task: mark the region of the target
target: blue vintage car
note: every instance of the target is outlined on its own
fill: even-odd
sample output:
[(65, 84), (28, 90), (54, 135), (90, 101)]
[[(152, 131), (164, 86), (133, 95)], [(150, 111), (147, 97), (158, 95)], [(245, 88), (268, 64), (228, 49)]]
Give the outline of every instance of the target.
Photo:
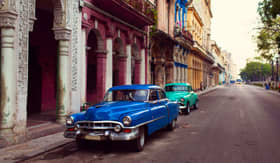
[(80, 146), (88, 140), (100, 141), (104, 140), (119, 141), (131, 141), (136, 151), (141, 151), (144, 147), (146, 136), (151, 134), (158, 130), (167, 127), (171, 130), (175, 128), (178, 115), (178, 104), (174, 102), (170, 102), (167, 98), (165, 92), (161, 87), (154, 85), (126, 85), (122, 86), (117, 86), (109, 89), (104, 98), (104, 101), (91, 107), (87, 110), (79, 113), (73, 114), (66, 118), (66, 129), (63, 135), (67, 138), (74, 138)]

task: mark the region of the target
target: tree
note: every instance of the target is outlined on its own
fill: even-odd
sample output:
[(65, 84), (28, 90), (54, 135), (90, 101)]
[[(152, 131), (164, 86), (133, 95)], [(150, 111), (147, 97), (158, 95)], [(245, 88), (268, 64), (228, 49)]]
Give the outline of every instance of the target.
[(262, 25), (258, 28), (257, 41), (257, 46), (261, 56), (267, 60), (270, 60), (279, 52), (280, 48), (280, 1), (278, 0), (263, 0), (259, 3), (258, 8), (258, 12), (261, 18)]
[(271, 75), (271, 69), (270, 64), (258, 62), (250, 62), (248, 63), (247, 63), (245, 68), (241, 70), (240, 75), (242, 79), (243, 80), (248, 81), (246, 80), (255, 81), (263, 81), (261, 80), (265, 79)]

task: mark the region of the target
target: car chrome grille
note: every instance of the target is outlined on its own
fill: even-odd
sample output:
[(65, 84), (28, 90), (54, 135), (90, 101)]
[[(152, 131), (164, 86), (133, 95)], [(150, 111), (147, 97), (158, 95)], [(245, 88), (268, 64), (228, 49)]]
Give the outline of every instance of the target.
[(118, 123), (110, 122), (105, 122), (99, 121), (101, 122), (85, 121), (79, 121), (81, 122), (77, 122), (76, 125), (77, 128), (86, 129), (102, 130), (114, 129), (115, 126), (119, 124)]

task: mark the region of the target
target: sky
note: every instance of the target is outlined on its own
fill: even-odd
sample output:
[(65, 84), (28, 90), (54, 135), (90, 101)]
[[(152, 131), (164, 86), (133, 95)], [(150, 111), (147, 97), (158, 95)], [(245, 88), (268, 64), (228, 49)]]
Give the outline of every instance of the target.
[(259, 21), (259, 17), (257, 12), (258, 2), (261, 0), (212, 0), (212, 12), (213, 14), (211, 30), (211, 39), (216, 41), (216, 42), (221, 49), (232, 53), (233, 62), (237, 64), (238, 74), (240, 69), (245, 67), (247, 58), (252, 58), (257, 56), (256, 43), (253, 37), (256, 33), (255, 29), (257, 26)]

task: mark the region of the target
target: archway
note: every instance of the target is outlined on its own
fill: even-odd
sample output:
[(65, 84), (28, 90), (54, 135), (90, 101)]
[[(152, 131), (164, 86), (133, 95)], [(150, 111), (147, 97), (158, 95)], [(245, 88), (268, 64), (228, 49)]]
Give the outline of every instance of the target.
[(51, 1), (36, 1), (36, 19), (33, 30), (30, 34), (29, 41), (29, 50), (28, 73), (28, 86), (27, 109), (27, 114), (28, 118), (27, 125), (30, 126), (42, 123), (46, 121), (55, 121), (56, 117), (56, 88), (57, 54), (57, 42), (54, 37), (53, 30), (52, 32), (53, 24), (53, 5)]
[(121, 78), (122, 78), (122, 73), (126, 73), (125, 72), (121, 72), (125, 69), (122, 67), (121, 60), (122, 57), (125, 58), (124, 49), (123, 41), (119, 38), (116, 38), (113, 43), (113, 74), (113, 86), (121, 85), (124, 84)]
[(131, 54), (132, 54), (131, 57), (131, 83), (134, 84), (140, 84), (140, 75), (141, 63), (140, 52), (138, 46), (135, 44), (132, 45)]
[(103, 41), (101, 37), (100, 33), (98, 30), (92, 29), (94, 30), (91, 30), (88, 36), (87, 45), (87, 101), (92, 104), (95, 104), (101, 101), (98, 101), (99, 98), (97, 96), (99, 91), (104, 91), (97, 88), (99, 87), (97, 80), (98, 80), (98, 74), (101, 72), (98, 72), (97, 55), (97, 51), (103, 49)]

